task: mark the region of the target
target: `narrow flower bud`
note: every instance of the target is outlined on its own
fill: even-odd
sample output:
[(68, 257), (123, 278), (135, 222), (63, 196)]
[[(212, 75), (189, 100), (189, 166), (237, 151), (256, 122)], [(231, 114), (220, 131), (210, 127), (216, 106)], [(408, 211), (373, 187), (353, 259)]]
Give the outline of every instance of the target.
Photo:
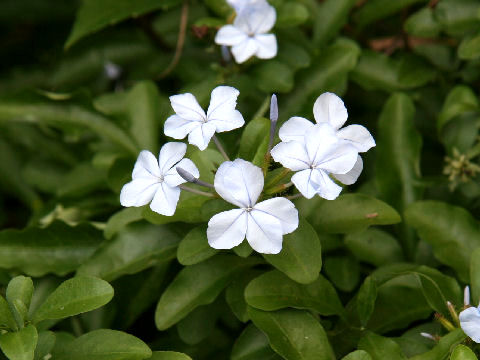
[(431, 340), (436, 341), (437, 339), (431, 334), (425, 332), (421, 332), (420, 334), (421, 336)]
[(190, 173), (184, 169), (180, 167), (176, 167), (177, 172), (185, 181), (202, 186), (210, 188), (214, 188), (214, 186), (213, 185), (206, 182), (200, 180)]
[(454, 325), (442, 315), (438, 313), (435, 314), (435, 319), (446, 329), (449, 331), (452, 331), (456, 329)]
[(271, 123), (276, 123), (278, 119), (278, 105), (277, 98), (275, 94), (273, 94), (271, 98), (270, 109), (270, 120), (273, 122)]
[(470, 306), (470, 289), (468, 285), (464, 288), (464, 306), (465, 308)]
[(227, 46), (223, 45), (221, 47), (221, 51), (222, 57), (225, 63), (230, 63), (232, 58), (231, 59), (231, 54)]

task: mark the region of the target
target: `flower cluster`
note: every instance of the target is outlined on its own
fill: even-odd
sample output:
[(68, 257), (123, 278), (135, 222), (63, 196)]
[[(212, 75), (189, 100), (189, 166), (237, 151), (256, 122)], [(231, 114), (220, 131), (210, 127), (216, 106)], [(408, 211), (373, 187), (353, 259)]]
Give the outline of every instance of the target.
[(220, 45), (226, 46), (230, 46), (233, 55), (237, 63), (243, 63), (253, 56), (263, 59), (269, 59), (275, 57), (277, 53), (277, 41), (275, 35), (267, 33), (274, 27), (276, 19), (276, 12), (274, 7), (269, 4), (266, 0), (228, 0), (228, 2), (234, 9), (237, 14), (233, 23), (221, 27), (215, 38), (215, 42)]
[[(149, 203), (152, 210), (167, 217), (174, 214), (182, 190), (191, 191), (200, 195), (217, 196), (239, 208), (215, 214), (208, 223), (207, 236), (209, 245), (217, 249), (230, 249), (240, 244), (245, 238), (253, 249), (260, 253), (275, 254), (281, 252), (283, 236), (296, 230), (299, 223), (297, 209), (289, 198), (274, 195), (285, 191), (293, 183), (300, 193), (289, 197), (294, 198), (302, 195), (309, 199), (316, 195), (331, 200), (340, 194), (342, 187), (335, 182), (333, 178), (345, 184), (354, 184), (362, 170), (362, 161), (358, 153), (369, 150), (375, 143), (368, 130), (358, 124), (341, 128), (347, 119), (347, 112), (341, 98), (331, 93), (325, 93), (318, 98), (314, 106), (315, 124), (303, 118), (294, 117), (285, 122), (278, 132), (281, 142), (272, 148), (278, 115), (276, 95), (272, 96), (270, 115), (271, 120), (270, 143), (266, 156), (267, 162), (264, 170), (243, 159), (230, 160), (215, 134), (242, 127), (245, 123), (242, 115), (236, 108), (239, 91), (229, 86), (220, 86), (212, 90), (210, 104), (206, 113), (191, 93), (171, 96), (170, 101), (175, 113), (166, 120), (164, 127), (165, 135), (178, 139), (183, 139), (188, 136), (188, 142), (202, 150), (206, 149), (212, 138), (226, 161), (217, 168), (213, 185), (201, 181), (198, 169), (191, 160), (185, 158), (187, 144), (176, 142), (168, 142), (161, 148), (158, 160), (148, 151), (141, 151), (132, 174), (132, 181), (126, 184), (121, 191), (120, 199), (122, 206), (143, 206)], [(278, 162), (295, 173), (288, 184), (273, 184), (268, 191), (264, 191), (264, 171), (268, 171), (270, 155)], [(210, 192), (203, 192), (184, 186), (188, 182), (207, 187)], [(271, 192), (272, 188), (281, 190)]]

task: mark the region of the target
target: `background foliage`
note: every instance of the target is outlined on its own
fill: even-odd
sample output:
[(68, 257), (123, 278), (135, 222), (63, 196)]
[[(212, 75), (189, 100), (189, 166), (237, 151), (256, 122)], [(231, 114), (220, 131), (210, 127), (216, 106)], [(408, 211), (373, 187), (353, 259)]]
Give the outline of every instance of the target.
[[(262, 360), (268, 359), (423, 360), (448, 358), (475, 359), (466, 337), (460, 329), (445, 331), (433, 317), (434, 311), (448, 318), (447, 299), (459, 310), (463, 309), (461, 287), (471, 284), (474, 305), (480, 297), (480, 206), (479, 157), (480, 1), (476, 0), (322, 0), (270, 0), (277, 10), (278, 57), (267, 61), (254, 60), (240, 66), (225, 61), (213, 40), (216, 31), (233, 13), (223, 0), (86, 0), (82, 2), (50, 0), (3, 0), (0, 6), (0, 282), (6, 298), (0, 298), (0, 349), (11, 359), (143, 359), (166, 360), (205, 359)], [(278, 93), (281, 122), (294, 115), (312, 118), (313, 100), (327, 90), (343, 97), (352, 122), (366, 125), (375, 136), (378, 146), (364, 157), (365, 170), (359, 181), (336, 200), (296, 200), (302, 218), (298, 231), (285, 237), (284, 250), (278, 255), (259, 256), (243, 244), (229, 253), (208, 247), (204, 223), (225, 204), (183, 193), (174, 217), (159, 216), (147, 208), (120, 208), (118, 191), (129, 178), (138, 152), (144, 148), (156, 153), (164, 142), (163, 123), (171, 111), (168, 96), (191, 91), (204, 107), (208, 102), (211, 89), (220, 84), (232, 85), (240, 90), (239, 107), (248, 123), (244, 128), (220, 136), (232, 155), (261, 164), (268, 140), (268, 121), (263, 118), (271, 92)], [(214, 148), (201, 152), (189, 147), (189, 157), (198, 165), (203, 180), (211, 182), (222, 157)], [(420, 337), (420, 331), (442, 336), (438, 342)], [(181, 19), (188, 19), (183, 31)]]

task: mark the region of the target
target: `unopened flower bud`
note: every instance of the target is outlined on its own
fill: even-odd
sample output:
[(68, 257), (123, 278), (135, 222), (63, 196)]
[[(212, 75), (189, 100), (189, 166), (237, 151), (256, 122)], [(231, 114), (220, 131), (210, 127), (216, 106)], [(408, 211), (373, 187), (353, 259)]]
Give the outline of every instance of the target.
[(277, 98), (275, 94), (273, 94), (271, 98), (270, 109), (270, 120), (273, 122), (277, 122), (278, 118), (278, 105)]
[(176, 167), (176, 170), (179, 175), (186, 181), (188, 182), (195, 183), (197, 179), (190, 173), (184, 169), (180, 167)]

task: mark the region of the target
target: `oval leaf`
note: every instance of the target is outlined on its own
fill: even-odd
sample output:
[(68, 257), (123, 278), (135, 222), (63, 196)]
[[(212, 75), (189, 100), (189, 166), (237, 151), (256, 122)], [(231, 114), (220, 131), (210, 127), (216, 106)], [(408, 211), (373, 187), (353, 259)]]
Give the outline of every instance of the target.
[(36, 328), (32, 325), (30, 325), (17, 332), (13, 332), (7, 333), (0, 335), (0, 347), (4, 354), (11, 360), (34, 360), (34, 352), (37, 344), (38, 336)]

